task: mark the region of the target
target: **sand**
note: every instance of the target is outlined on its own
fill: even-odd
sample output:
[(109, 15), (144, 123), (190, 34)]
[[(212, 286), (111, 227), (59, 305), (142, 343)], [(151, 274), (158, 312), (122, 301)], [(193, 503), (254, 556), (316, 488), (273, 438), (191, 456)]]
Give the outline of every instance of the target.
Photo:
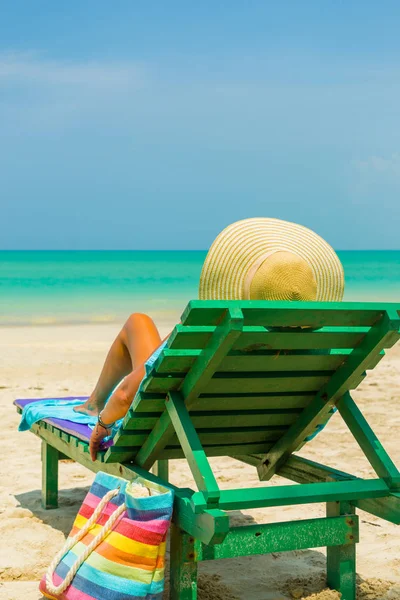
[[(42, 597), (37, 590), (39, 579), (69, 531), (74, 517), (93, 478), (93, 474), (75, 463), (63, 460), (60, 466), (60, 508), (45, 512), (40, 505), (40, 441), (34, 434), (17, 432), (19, 418), (12, 404), (13, 398), (82, 395), (90, 392), (109, 346), (118, 331), (115, 325), (81, 325), (20, 328), (0, 328), (0, 398), (2, 421), (3, 451), (0, 456), (0, 600), (36, 600)], [(319, 600), (335, 600), (339, 597), (336, 592), (325, 590), (324, 576), (325, 556), (322, 550), (308, 550), (203, 563), (200, 567), (199, 600), (289, 600), (295, 598)], [(359, 600), (400, 600), (400, 573), (399, 528), (360, 511), (361, 539), (358, 547)], [(396, 346), (366, 379), (355, 394), (355, 398), (394, 460), (400, 464), (400, 385), (400, 346)], [(374, 476), (371, 470), (337, 414), (323, 433), (302, 450), (302, 455), (362, 476)], [(325, 510), (322, 504), (300, 507), (237, 512), (231, 516), (237, 524), (280, 521), (286, 519), (323, 516)], [(227, 458), (211, 460), (222, 488), (255, 486), (258, 482), (254, 468)], [(178, 484), (192, 485), (192, 479), (183, 461), (173, 461), (171, 481)], [(273, 484), (281, 484), (288, 481), (277, 478)], [(162, 334), (168, 330), (165, 323)]]

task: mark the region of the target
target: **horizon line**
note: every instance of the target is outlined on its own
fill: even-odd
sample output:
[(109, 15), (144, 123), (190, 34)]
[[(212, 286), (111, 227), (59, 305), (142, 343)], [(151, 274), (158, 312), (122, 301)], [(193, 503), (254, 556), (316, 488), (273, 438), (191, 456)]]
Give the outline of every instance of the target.
[[(45, 248), (36, 248), (38, 249), (24, 248), (13, 249), (7, 248), (0, 248), (0, 252), (208, 252), (209, 249), (139, 249), (141, 248), (127, 249), (120, 248), (112, 249), (104, 249), (100, 248), (90, 249), (77, 249), (71, 248), (67, 249)], [(399, 252), (400, 248), (392, 249), (394, 248), (359, 248), (355, 249), (347, 248), (335, 249), (334, 247), (335, 252), (368, 252), (372, 251), (377, 252)]]

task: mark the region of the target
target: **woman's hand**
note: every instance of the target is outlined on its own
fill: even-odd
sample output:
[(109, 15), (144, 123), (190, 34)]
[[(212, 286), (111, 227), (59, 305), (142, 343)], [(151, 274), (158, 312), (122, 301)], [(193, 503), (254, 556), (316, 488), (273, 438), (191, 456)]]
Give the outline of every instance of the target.
[[(120, 385), (113, 393), (105, 406), (101, 411), (101, 419), (103, 423), (108, 424), (114, 423), (125, 416), (130, 406), (134, 396), (144, 375), (144, 366), (142, 364), (127, 376)], [(90, 442), (90, 454), (93, 461), (95, 461), (97, 452), (102, 441), (106, 436), (111, 434), (111, 430), (103, 427), (97, 423), (91, 435)], [(91, 411), (90, 398), (85, 404), (79, 407), (79, 412), (83, 412), (87, 410)], [(98, 415), (98, 410), (94, 413), (90, 412), (86, 413)]]
[(111, 431), (109, 429), (102, 427), (98, 422), (93, 430), (90, 438), (89, 447), (90, 454), (92, 461), (96, 460), (97, 453), (101, 444), (101, 443), (106, 436), (110, 435)]

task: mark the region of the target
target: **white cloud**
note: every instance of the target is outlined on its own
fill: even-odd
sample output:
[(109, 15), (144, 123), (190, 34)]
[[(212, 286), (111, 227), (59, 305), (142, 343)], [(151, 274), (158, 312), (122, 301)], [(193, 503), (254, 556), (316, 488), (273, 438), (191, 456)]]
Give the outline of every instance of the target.
[(365, 206), (370, 205), (373, 209), (378, 201), (382, 210), (386, 207), (393, 208), (393, 197), (397, 198), (400, 190), (400, 153), (395, 152), (386, 156), (374, 155), (353, 161), (351, 167), (348, 189), (351, 203)]
[(57, 85), (73, 86), (102, 87), (117, 86), (142, 87), (144, 76), (142, 67), (135, 63), (106, 63), (91, 61), (64, 61), (51, 59), (32, 53), (22, 53), (9, 52), (0, 54), (0, 85), (7, 85), (11, 83)]
[(400, 153), (392, 153), (389, 157), (375, 156), (368, 157), (367, 159), (355, 161), (355, 168), (364, 174), (396, 176), (400, 175)]
[(9, 147), (11, 139), (17, 140), (22, 136), (70, 130), (75, 127), (98, 128), (115, 130), (118, 126), (125, 129), (135, 113), (135, 100), (149, 87), (148, 70), (142, 63), (72, 60), (58, 60), (33, 52), (0, 52), (0, 121), (2, 125), (2, 135), (0, 146)]

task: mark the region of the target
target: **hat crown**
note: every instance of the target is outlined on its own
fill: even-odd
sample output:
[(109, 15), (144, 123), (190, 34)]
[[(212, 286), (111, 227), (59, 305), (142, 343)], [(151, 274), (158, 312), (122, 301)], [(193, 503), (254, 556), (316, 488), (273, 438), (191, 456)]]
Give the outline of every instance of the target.
[(281, 300), (296, 301), (312, 301), (316, 299), (317, 293), (317, 285), (312, 269), (305, 260), (292, 252), (284, 251), (278, 251), (269, 255), (258, 268), (253, 276), (249, 270), (250, 276), (250, 280), (245, 281), (245, 297), (256, 300), (270, 300), (277, 301)]

